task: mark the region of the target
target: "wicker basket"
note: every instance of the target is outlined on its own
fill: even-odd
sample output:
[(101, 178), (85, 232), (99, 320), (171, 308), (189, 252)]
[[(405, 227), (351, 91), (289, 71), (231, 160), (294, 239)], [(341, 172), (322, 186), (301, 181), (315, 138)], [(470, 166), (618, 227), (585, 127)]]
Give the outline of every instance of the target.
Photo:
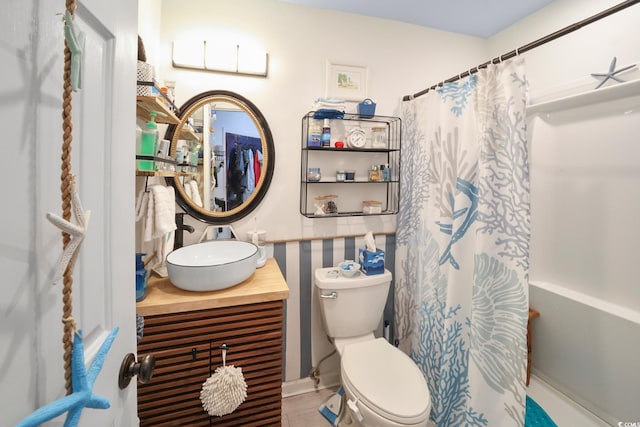
[[(137, 80), (140, 81), (152, 83), (153, 81), (153, 66), (145, 62), (141, 61), (137, 61)], [(152, 86), (138, 85), (137, 88), (136, 95), (141, 96), (152, 96)]]

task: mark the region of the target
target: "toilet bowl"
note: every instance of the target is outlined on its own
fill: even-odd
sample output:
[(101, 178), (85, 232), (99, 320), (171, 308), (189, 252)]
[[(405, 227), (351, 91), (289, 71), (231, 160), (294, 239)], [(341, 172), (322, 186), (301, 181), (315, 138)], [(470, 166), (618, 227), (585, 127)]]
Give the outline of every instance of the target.
[(422, 373), (412, 359), (384, 339), (375, 337), (374, 332), (380, 324), (392, 277), (388, 269), (382, 274), (368, 276), (361, 272), (352, 278), (342, 277), (335, 268), (322, 268), (315, 271), (315, 283), (325, 329), (341, 357), (341, 379), (345, 392), (345, 406), (338, 426), (391, 427), (420, 427), (428, 425), (431, 403), (427, 384)]
[(341, 377), (346, 397), (347, 407), (346, 416), (352, 418), (340, 424), (360, 425), (370, 427), (427, 426), (431, 405), (427, 384), (420, 370), (408, 356), (382, 338), (371, 340), (345, 346), (341, 360)]

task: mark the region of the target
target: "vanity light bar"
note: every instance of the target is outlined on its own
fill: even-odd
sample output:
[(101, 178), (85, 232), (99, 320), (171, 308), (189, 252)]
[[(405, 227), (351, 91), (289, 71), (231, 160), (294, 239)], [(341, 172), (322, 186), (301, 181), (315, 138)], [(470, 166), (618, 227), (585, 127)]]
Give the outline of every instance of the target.
[(200, 69), (209, 71), (260, 76), (266, 77), (268, 70), (268, 54), (263, 50), (249, 46), (241, 46), (237, 44), (230, 44), (208, 41), (190, 41), (174, 40), (172, 54), (172, 63), (174, 67), (183, 68)]

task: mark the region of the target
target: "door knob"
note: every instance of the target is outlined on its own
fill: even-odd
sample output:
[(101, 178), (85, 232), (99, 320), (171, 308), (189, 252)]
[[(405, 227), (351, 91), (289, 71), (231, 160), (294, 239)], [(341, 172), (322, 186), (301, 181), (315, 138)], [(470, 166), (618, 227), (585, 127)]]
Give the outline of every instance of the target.
[(118, 380), (119, 388), (123, 389), (127, 387), (133, 377), (137, 375), (140, 382), (144, 384), (148, 382), (152, 377), (155, 365), (155, 356), (152, 354), (148, 354), (143, 358), (141, 362), (137, 362), (134, 353), (128, 353), (124, 358), (120, 368)]

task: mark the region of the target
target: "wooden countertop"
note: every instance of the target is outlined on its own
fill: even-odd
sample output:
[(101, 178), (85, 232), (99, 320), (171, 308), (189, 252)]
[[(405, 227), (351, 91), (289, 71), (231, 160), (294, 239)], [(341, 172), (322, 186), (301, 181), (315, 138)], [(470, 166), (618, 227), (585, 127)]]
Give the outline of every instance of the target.
[(238, 285), (223, 290), (208, 292), (193, 292), (180, 289), (171, 284), (168, 278), (150, 277), (146, 297), (135, 305), (137, 313), (143, 316), (184, 312), (198, 310), (264, 302), (287, 299), (289, 295), (289, 289), (275, 259), (269, 258), (263, 267), (257, 269), (253, 275)]

